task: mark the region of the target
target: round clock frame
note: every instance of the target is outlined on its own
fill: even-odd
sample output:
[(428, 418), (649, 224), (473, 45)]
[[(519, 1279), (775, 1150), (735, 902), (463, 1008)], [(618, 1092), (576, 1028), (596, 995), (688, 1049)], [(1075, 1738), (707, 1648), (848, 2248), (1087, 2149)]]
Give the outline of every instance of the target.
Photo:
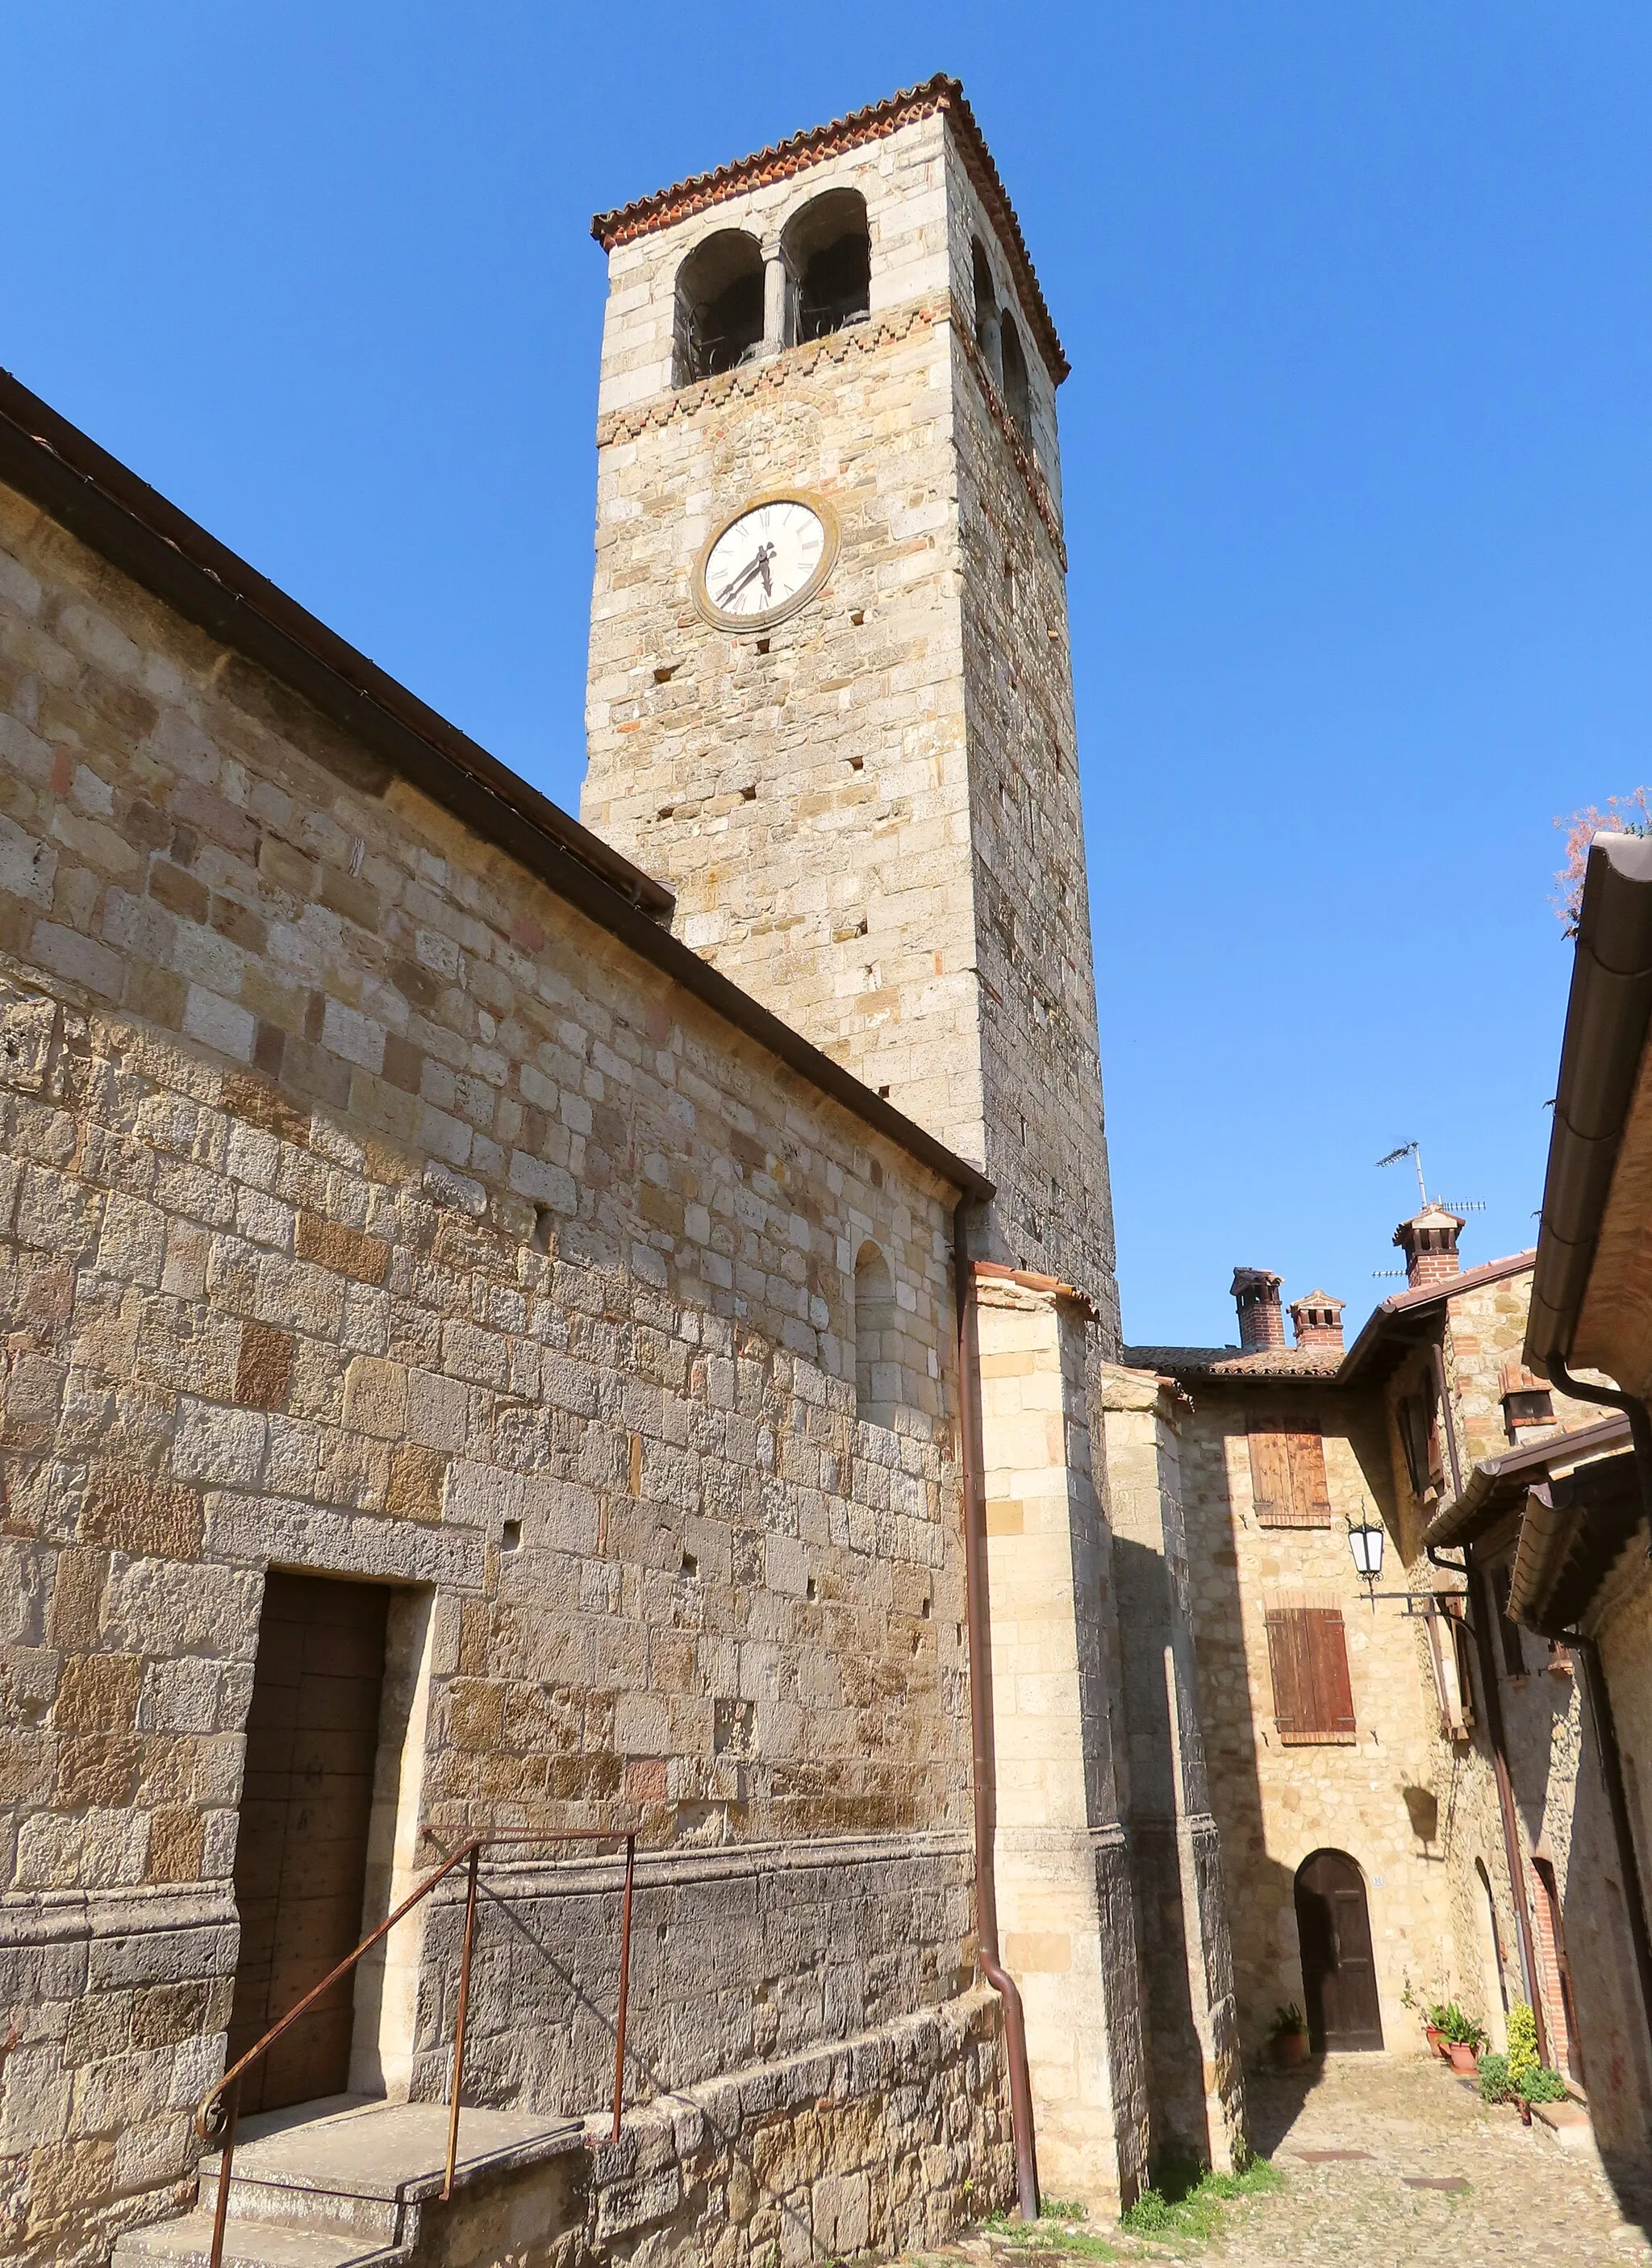
[[(836, 514), (825, 498), (792, 487), (748, 497), (718, 521), (697, 556), (691, 574), (691, 593), (697, 612), (713, 627), (728, 634), (761, 636), (800, 610), (818, 594), (831, 573), (838, 550), (839, 529)], [(726, 534), (741, 520), (764, 506), (783, 503), (799, 504), (813, 514), (822, 526), (823, 539), (821, 556), (803, 586), (771, 608), (755, 615), (734, 615), (721, 609), (713, 602), (706, 587), (706, 571), (712, 552)]]

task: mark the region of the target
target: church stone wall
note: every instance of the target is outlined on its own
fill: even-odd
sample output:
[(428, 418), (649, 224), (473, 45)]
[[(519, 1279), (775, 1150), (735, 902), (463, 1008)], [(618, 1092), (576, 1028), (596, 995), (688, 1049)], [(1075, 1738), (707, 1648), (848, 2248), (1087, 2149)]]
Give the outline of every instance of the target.
[[(638, 1820), (645, 1840), (631, 2091), (687, 2084), (940, 2009), (970, 1981), (969, 1738), (948, 1274), (951, 1192), (365, 757), (340, 733), (160, 608), (10, 495), (0, 497), (0, 1270), (4, 1302), (4, 1832), (0, 1836), (4, 2250), (19, 2260), (99, 2260), (121, 2224), (158, 2215), (188, 2191), (190, 2105), (218, 2070), (237, 1933), (230, 1880), (262, 1577), (270, 1564), (390, 1582), (399, 1751), (382, 1756), (371, 1905), (417, 1873), (424, 1822), (442, 1837)], [(530, 1869), (516, 1922), (489, 1908), (474, 2013), (476, 2084), (497, 2100), (581, 2110), (605, 2093), (616, 1876)], [(358, 1999), (358, 2062), (435, 2090), (454, 1911), (445, 1906)], [(856, 1420), (852, 1314), (853, 1256), (868, 1236), (888, 1252), (923, 1373), (896, 1428)], [(962, 2055), (931, 2067), (927, 2116), (960, 2134), (948, 2091), (980, 2075)]]

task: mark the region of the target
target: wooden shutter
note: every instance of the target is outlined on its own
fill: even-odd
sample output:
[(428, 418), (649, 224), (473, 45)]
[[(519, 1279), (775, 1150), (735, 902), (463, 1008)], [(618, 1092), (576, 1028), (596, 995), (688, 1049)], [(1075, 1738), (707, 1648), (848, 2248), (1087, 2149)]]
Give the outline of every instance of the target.
[(1345, 1629), (1339, 1610), (1310, 1610), (1305, 1614), (1312, 1671), (1316, 1728), (1319, 1738), (1350, 1742), (1357, 1736), (1348, 1667)]
[(1296, 1524), (1319, 1526), (1331, 1523), (1322, 1433), (1316, 1429), (1291, 1431), (1287, 1437), (1293, 1519)]
[(1277, 1609), (1267, 1614), (1266, 1624), (1276, 1727), (1284, 1741), (1311, 1738), (1310, 1724), (1312, 1711), (1311, 1674), (1302, 1613)]
[(1333, 1609), (1281, 1609), (1269, 1611), (1266, 1619), (1276, 1728), (1284, 1743), (1352, 1742), (1357, 1736), (1341, 1612)]
[(1309, 1410), (1282, 1402), (1253, 1404), (1246, 1410), (1253, 1503), (1258, 1525), (1265, 1527), (1316, 1527), (1331, 1525), (1331, 1515), (1326, 1481), (1323, 1438)]
[(1289, 1524), (1292, 1486), (1287, 1435), (1278, 1410), (1257, 1405), (1246, 1411), (1253, 1506), (1259, 1525)]

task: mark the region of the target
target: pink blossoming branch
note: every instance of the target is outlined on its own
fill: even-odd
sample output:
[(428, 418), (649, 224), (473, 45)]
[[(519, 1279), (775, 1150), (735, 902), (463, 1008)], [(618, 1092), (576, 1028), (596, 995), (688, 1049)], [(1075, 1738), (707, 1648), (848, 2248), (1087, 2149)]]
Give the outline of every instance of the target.
[(1565, 831), (1565, 863), (1555, 873), (1556, 888), (1550, 900), (1568, 936), (1575, 935), (1589, 850), (1597, 833), (1610, 832), (1645, 836), (1652, 833), (1652, 800), (1646, 787), (1638, 787), (1625, 797), (1610, 796), (1604, 811), (1589, 806), (1567, 817), (1556, 817), (1552, 824)]

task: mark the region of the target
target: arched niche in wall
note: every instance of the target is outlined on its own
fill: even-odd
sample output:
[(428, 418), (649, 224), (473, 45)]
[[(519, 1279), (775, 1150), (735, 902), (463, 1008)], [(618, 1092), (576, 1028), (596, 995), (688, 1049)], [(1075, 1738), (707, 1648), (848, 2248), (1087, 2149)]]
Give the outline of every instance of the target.
[(978, 239), (971, 239), (971, 256), (974, 329), (975, 340), (995, 384), (1001, 384), (1000, 318), (997, 293), (985, 249)]
[(821, 337), (867, 319), (869, 310), (870, 261), (869, 229), (865, 199), (853, 188), (842, 188), (826, 191), (793, 215), (782, 234), (782, 248), (792, 285), (794, 305), (790, 336), (800, 342)]
[(854, 1276), (854, 1329), (857, 1417), (867, 1422), (888, 1426), (894, 1423), (894, 1412), (903, 1398), (896, 1305), (892, 1272), (888, 1259), (877, 1244), (869, 1241), (862, 1245), (856, 1259)]
[(757, 240), (743, 230), (726, 230), (704, 239), (685, 256), (677, 272), (675, 295), (674, 385), (684, 387), (734, 368), (761, 347), (763, 333), (763, 263)]
[(1000, 345), (1003, 400), (1007, 414), (1024, 446), (1030, 451), (1032, 441), (1030, 388), (1028, 366), (1016, 324), (1007, 313), (1000, 318)]

